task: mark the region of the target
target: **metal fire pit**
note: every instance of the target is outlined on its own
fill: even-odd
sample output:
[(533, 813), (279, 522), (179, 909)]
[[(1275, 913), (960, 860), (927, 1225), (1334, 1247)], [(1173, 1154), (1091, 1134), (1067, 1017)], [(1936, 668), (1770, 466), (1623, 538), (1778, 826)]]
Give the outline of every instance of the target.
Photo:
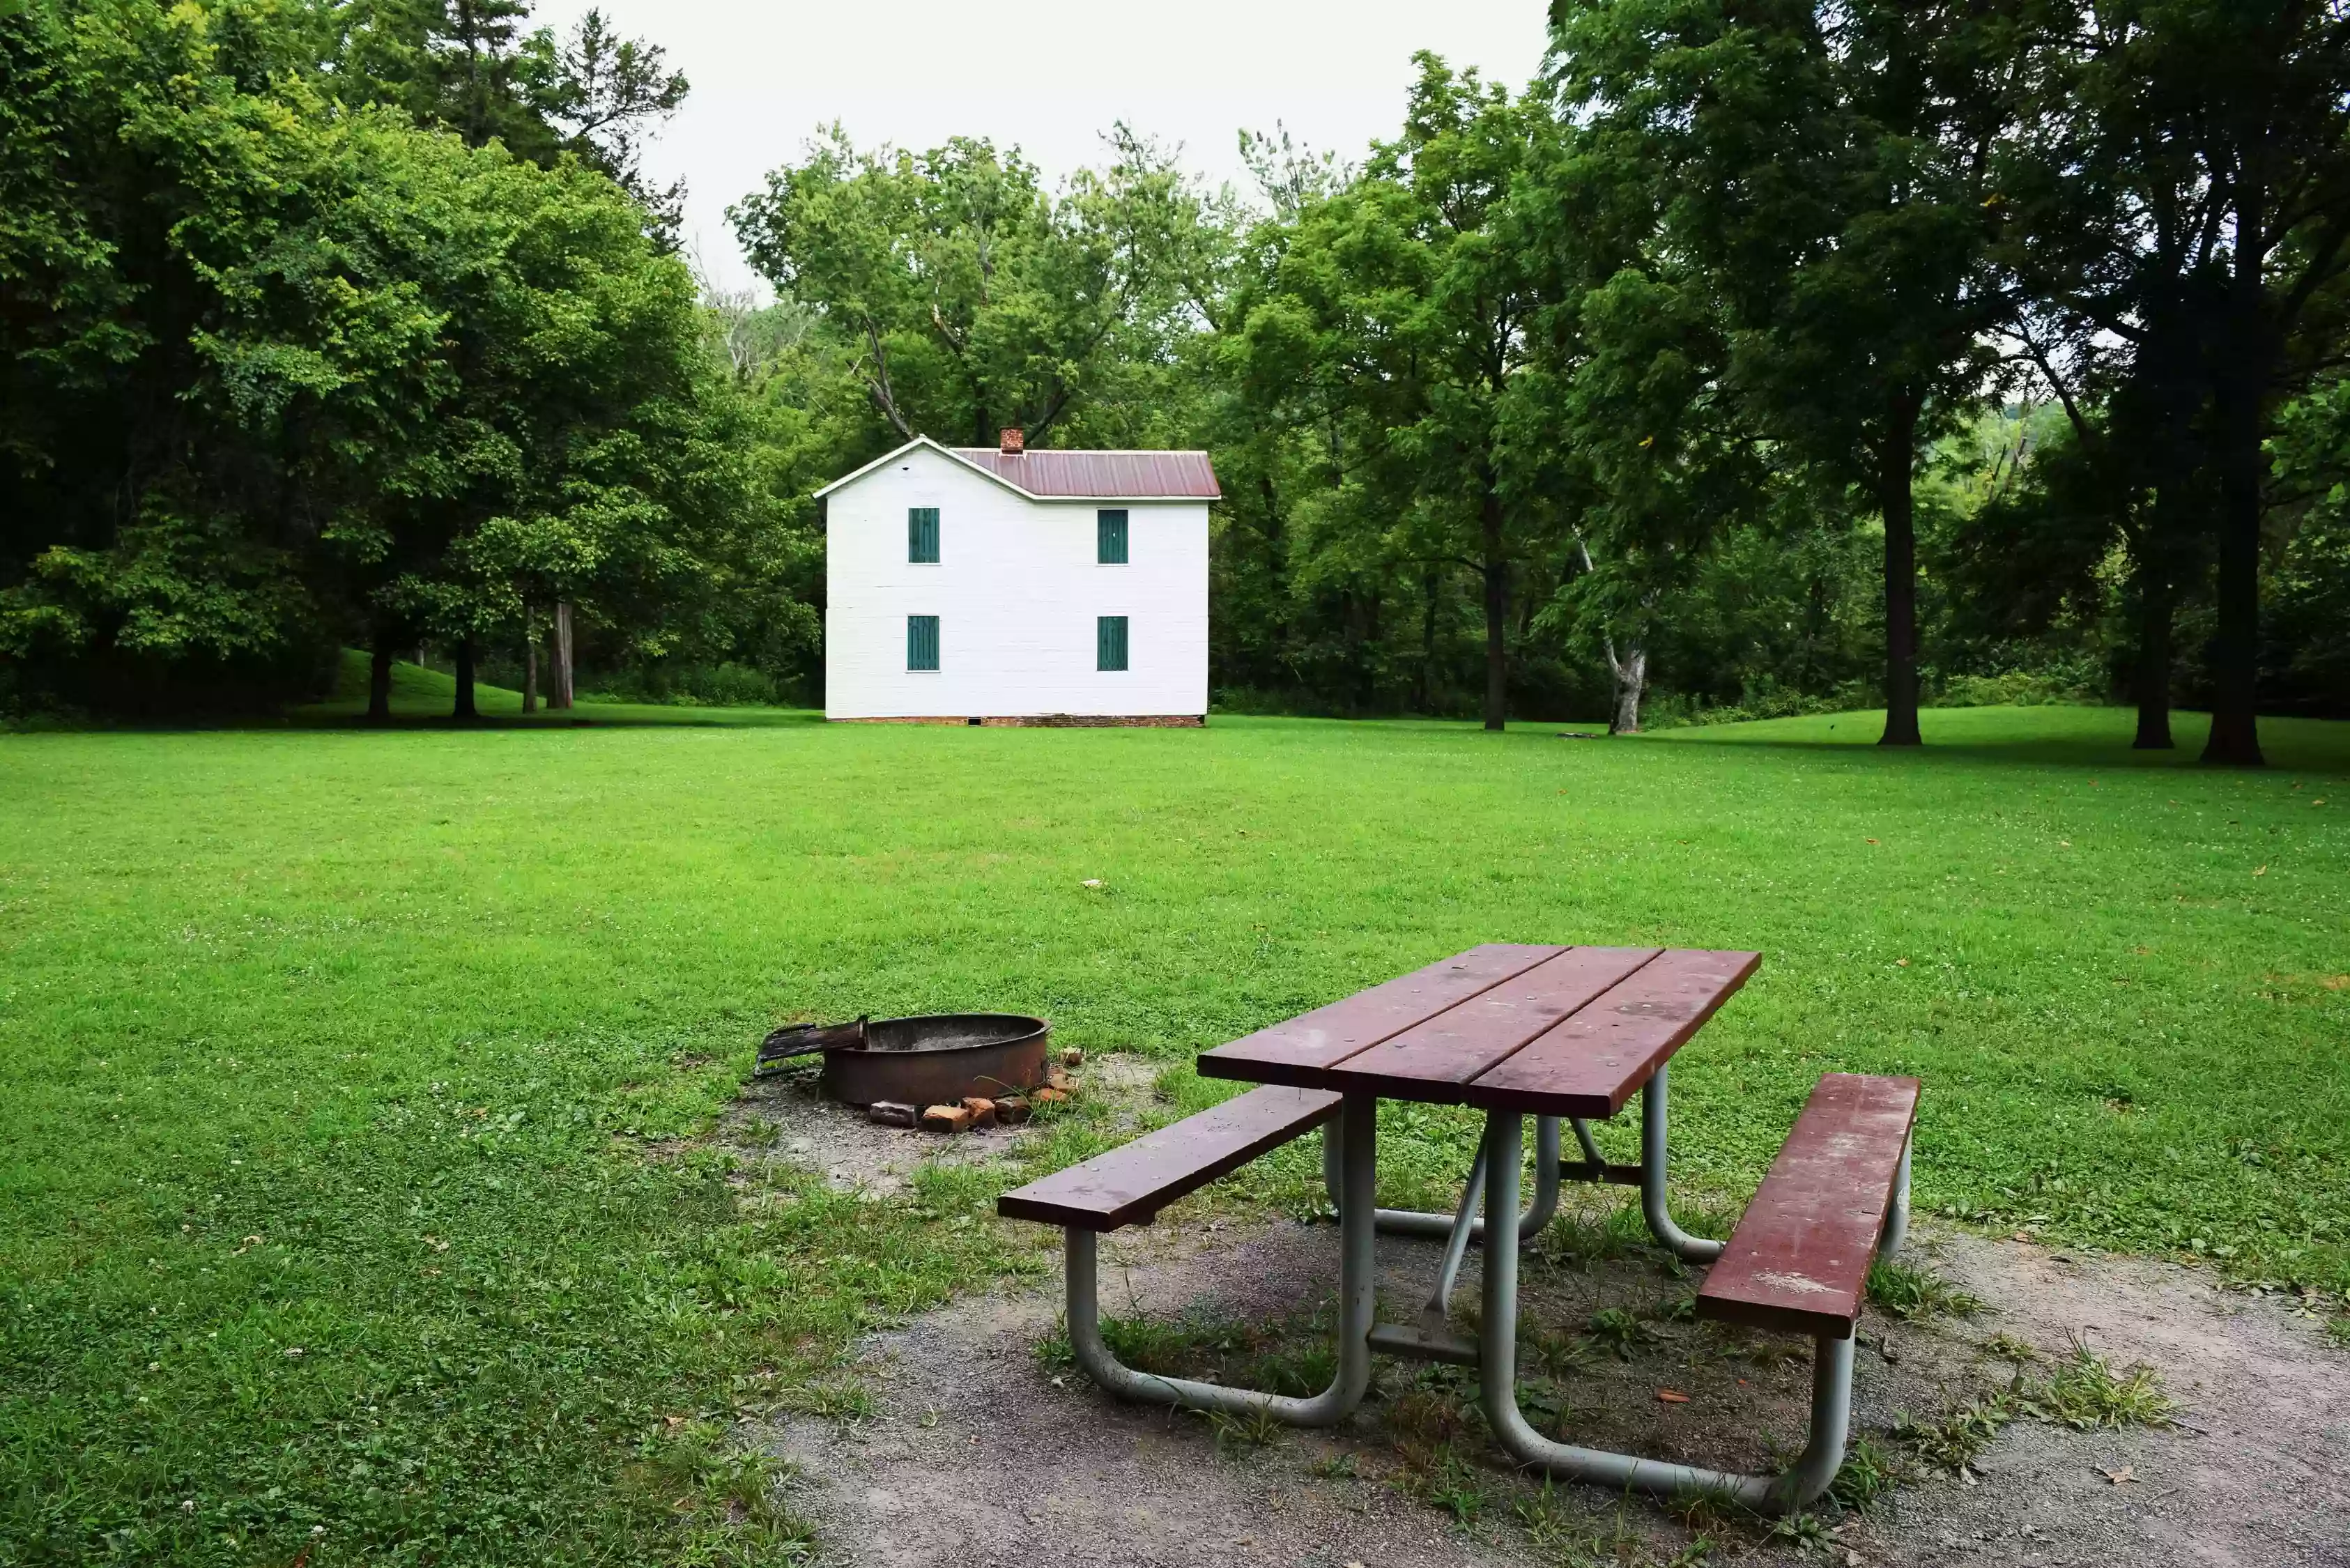
[(961, 1013), (874, 1020), (865, 1025), (863, 1044), (825, 1051), (821, 1086), (825, 1096), (858, 1106), (888, 1100), (918, 1106), (953, 1103), (966, 1096), (992, 1097), (1045, 1085), (1048, 1024), (1035, 1016), (987, 1013)]

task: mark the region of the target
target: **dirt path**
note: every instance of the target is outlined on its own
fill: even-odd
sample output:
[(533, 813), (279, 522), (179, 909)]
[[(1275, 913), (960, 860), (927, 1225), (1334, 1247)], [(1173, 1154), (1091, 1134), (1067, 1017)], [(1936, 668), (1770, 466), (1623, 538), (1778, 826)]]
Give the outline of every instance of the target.
[[(2243, 1565), (2247, 1568), (2350, 1564), (2350, 1355), (2325, 1344), (2320, 1323), (2293, 1315), (2277, 1301), (2220, 1290), (2200, 1271), (2142, 1260), (2081, 1255), (2029, 1245), (1945, 1234), (1935, 1238), (1939, 1266), (1998, 1309), (1986, 1322), (2042, 1345), (2057, 1346), (2077, 1334), (2115, 1363), (2140, 1362), (2156, 1367), (2180, 1407), (2175, 1429), (2078, 1433), (2026, 1421), (2012, 1426), (1983, 1459), (1983, 1485), (1971, 1489), (1933, 1483), (1905, 1493), (1869, 1533), (1887, 1563), (2043, 1565), (2105, 1563)], [(2133, 1479), (2117, 1485), (2108, 1476), (2126, 1466)]]
[[(2281, 1300), (2219, 1290), (2206, 1274), (2165, 1263), (2085, 1255), (1921, 1225), (1908, 1255), (1986, 1303), (1976, 1316), (1903, 1322), (1869, 1312), (1856, 1364), (1855, 1433), (1910, 1474), (1864, 1512), (1822, 1507), (1809, 1540), (1773, 1540), (1756, 1526), (1568, 1486), (1543, 1494), (1486, 1442), (1466, 1374), (1380, 1358), (1373, 1397), (1331, 1435), (1283, 1430), (1262, 1445), (1195, 1417), (1114, 1402), (1052, 1354), (1059, 1284), (967, 1299), (872, 1340), (863, 1359), (879, 1392), (874, 1417), (850, 1427), (802, 1417), (751, 1434), (800, 1466), (793, 1503), (818, 1525), (829, 1561), (864, 1564), (1278, 1564), (1414, 1568), (1418, 1565), (1689, 1562), (1702, 1535), (1713, 1562), (2053, 1568), (2095, 1564), (2350, 1568), (2350, 1357)], [(1749, 1470), (1800, 1445), (1806, 1417), (1808, 1350), (1679, 1318), (1695, 1278), (1605, 1222), (1603, 1207), (1554, 1229), (1525, 1258), (1526, 1321), (1556, 1328), (1528, 1358), (1527, 1385), (1555, 1404), (1543, 1419), (1580, 1442)], [(1307, 1313), (1326, 1298), (1335, 1276), (1335, 1226), (1249, 1222), (1189, 1205), (1105, 1241), (1104, 1312), (1175, 1323), (1169, 1369), (1236, 1371), (1317, 1344)], [(2075, 1431), (2022, 1416), (2004, 1427), (1964, 1476), (1929, 1471), (1892, 1432), (1900, 1412), (1929, 1419), (2013, 1382), (2022, 1345), (2041, 1354), (2021, 1375), (2039, 1381), (2079, 1340), (2114, 1366), (2149, 1364), (2177, 1405), (2175, 1427)], [(1409, 1320), (1433, 1278), (1436, 1245), (1382, 1239), (1382, 1316)], [(866, 1138), (844, 1121), (790, 1125), (844, 1180), (889, 1177), (840, 1144)], [(1473, 1251), (1454, 1309), (1474, 1310)]]
[[(805, 1420), (773, 1434), (806, 1474), (796, 1504), (817, 1520), (837, 1561), (877, 1564), (1455, 1564), (1574, 1561), (1580, 1555), (1669, 1562), (1693, 1540), (1666, 1509), (1573, 1490), (1575, 1518), (1538, 1543), (1497, 1495), (1471, 1524), (1409, 1495), (1413, 1480), (1390, 1444), (1348, 1428), (1331, 1437), (1295, 1432), (1237, 1452), (1200, 1419), (1116, 1403), (1036, 1354), (1055, 1328), (1058, 1301), (1051, 1290), (966, 1301), (876, 1340), (868, 1359), (882, 1390), (877, 1418), (854, 1429)], [(2350, 1565), (2350, 1359), (2272, 1302), (2219, 1292), (2192, 1271), (2128, 1260), (2085, 1260), (2033, 1246), (1930, 1232), (1925, 1240), (1940, 1272), (1995, 1305), (1964, 1326), (1870, 1322), (1859, 1376), (1858, 1431), (1882, 1444), (1897, 1407), (1930, 1413), (1955, 1391), (1997, 1386), (2007, 1369), (1975, 1350), (1981, 1336), (2002, 1332), (2059, 1354), (2078, 1334), (2113, 1361), (2154, 1364), (2180, 1404), (2179, 1428), (2084, 1433), (2018, 1419), (1989, 1447), (1971, 1486), (1946, 1477), (1910, 1484), (1829, 1538), (1838, 1562), (2056, 1568), (2065, 1564)], [(1128, 1233), (1104, 1298), (1171, 1314), (1206, 1297), (1230, 1314), (1284, 1314), (1326, 1285), (1334, 1231), (1284, 1223), (1238, 1240)], [(1762, 1369), (1665, 1345), (1655, 1355), (1596, 1369), (1603, 1426), (1750, 1465), (1762, 1458), (1740, 1419), (1709, 1423), (1705, 1410), (1742, 1408), (1733, 1391), (1770, 1380)], [(1759, 1405), (1763, 1424), (1792, 1442), (1801, 1429), (1803, 1365), (1782, 1367)], [(1429, 1274), (1432, 1247), (1388, 1243), (1390, 1301), (1400, 1304)], [(1764, 1562), (1821, 1559), (1737, 1530), (1716, 1535), (1721, 1551)], [(1638, 1264), (1575, 1281), (1602, 1296), (1655, 1294), (1655, 1281)], [(1688, 1391), (1691, 1405), (1668, 1407), (1637, 1396), (1659, 1372)], [(1381, 1383), (1390, 1409), (1412, 1369), (1390, 1366)], [(1492, 1490), (1524, 1491), (1496, 1470)]]

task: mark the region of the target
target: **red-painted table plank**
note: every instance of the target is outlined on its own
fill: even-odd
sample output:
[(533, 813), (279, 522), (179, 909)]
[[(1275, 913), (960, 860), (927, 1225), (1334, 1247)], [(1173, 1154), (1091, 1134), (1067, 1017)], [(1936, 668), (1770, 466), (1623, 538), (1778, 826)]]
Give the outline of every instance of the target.
[(1760, 965), (1759, 953), (1669, 949), (1563, 1022), (1466, 1085), (1463, 1099), (1472, 1106), (1544, 1115), (1601, 1117), (1614, 1116), (1655, 1071), (1697, 1032)]
[(1466, 1085), (1659, 957), (1660, 949), (1575, 947), (1343, 1061), (1335, 1070), (1347, 1087), (1370, 1090), (1386, 1097), (1460, 1104)]
[(1347, 1058), (1522, 973), (1565, 950), (1551, 945), (1486, 944), (1206, 1052), (1196, 1064), (1201, 1075), (1306, 1087), (1344, 1088), (1330, 1070)]
[(1870, 1264), (1890, 1208), (1902, 1150), (1909, 1137), (1920, 1089), (1916, 1078), (1834, 1074), (1824, 1075), (1697, 1297), (1700, 1315), (1818, 1335), (1849, 1337), (1860, 1308)]

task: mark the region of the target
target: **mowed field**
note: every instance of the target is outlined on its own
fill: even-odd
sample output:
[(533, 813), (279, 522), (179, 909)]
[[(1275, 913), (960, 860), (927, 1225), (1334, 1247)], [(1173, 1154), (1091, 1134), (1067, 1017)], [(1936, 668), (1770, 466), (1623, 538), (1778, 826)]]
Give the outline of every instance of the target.
[[(2241, 1281), (2310, 1286), (2318, 1310), (2341, 1309), (2350, 1262), (2350, 726), (2269, 722), (2269, 772), (2201, 770), (2189, 719), (2177, 757), (2133, 756), (2125, 712), (2064, 709), (1929, 711), (1923, 752), (1882, 753), (1864, 714), (1596, 742), (1451, 725), (1224, 719), (1200, 732), (827, 727), (805, 716), (583, 711), (601, 723), (29, 734), (0, 736), (0, 1563), (671, 1563), (787, 1560), (799, 1532), (723, 1437), (732, 1412), (783, 1401), (854, 1407), (835, 1364), (858, 1328), (1051, 1258), (983, 1216), (1003, 1174), (940, 1173), (903, 1200), (862, 1201), (807, 1182), (748, 1201), (697, 1142), (778, 1020), (985, 1008), (1044, 1013), (1062, 1044), (1163, 1057), (1179, 1104), (1220, 1092), (1180, 1081), (1191, 1053), (1483, 940), (1756, 947), (1764, 967), (1676, 1066), (1676, 1173), (1733, 1202), (1752, 1187), (1812, 1083), (1829, 1069), (1912, 1072), (1926, 1080), (1915, 1183), (1921, 1208), (2070, 1242), (2199, 1257)], [(1409, 1131), (1465, 1152), (1469, 1123), (1420, 1112)]]

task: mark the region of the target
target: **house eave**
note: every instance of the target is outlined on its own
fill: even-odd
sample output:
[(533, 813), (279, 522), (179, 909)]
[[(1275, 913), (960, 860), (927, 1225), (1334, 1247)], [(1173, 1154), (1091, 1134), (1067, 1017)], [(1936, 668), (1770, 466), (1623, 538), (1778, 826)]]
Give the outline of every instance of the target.
[(927, 436), (918, 435), (896, 449), (811, 493), (820, 503), (835, 492), (855, 483), (920, 448), (932, 451), (961, 468), (1027, 500), (1043, 504), (1098, 505), (1108, 504), (1208, 504), (1222, 497), (1191, 494), (1047, 495), (1035, 493), (979, 464), (974, 463)]

